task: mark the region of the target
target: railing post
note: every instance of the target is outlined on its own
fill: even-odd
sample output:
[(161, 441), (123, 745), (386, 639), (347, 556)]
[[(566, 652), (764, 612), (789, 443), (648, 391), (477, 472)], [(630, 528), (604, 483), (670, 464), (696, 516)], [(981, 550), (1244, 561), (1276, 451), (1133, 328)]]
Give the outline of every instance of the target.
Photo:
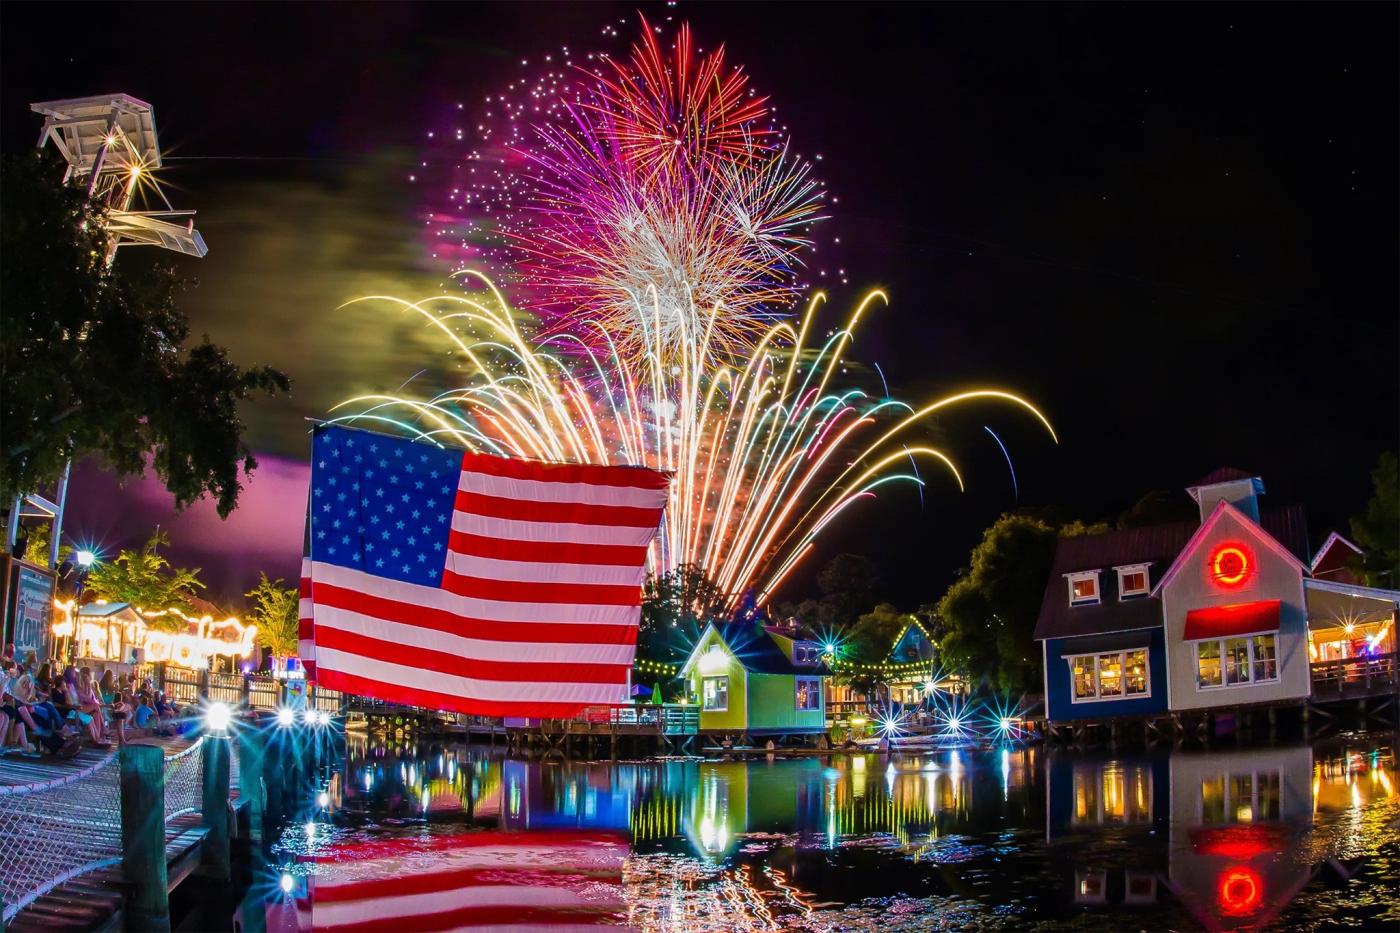
[(160, 931), (170, 931), (167, 864), (165, 851), (164, 754), (162, 747), (147, 745), (123, 745), (119, 751), (123, 874), (135, 887), (125, 910), (128, 929)]
[(201, 864), (208, 875), (217, 879), (230, 878), (229, 788), (230, 784), (229, 741), (225, 736), (206, 735), (204, 740), (202, 786), (202, 824), (208, 831), (203, 842)]
[(255, 720), (249, 720), (238, 733), (239, 771), (239, 799), (246, 802), (250, 838), (255, 844), (263, 841), (263, 821), (266, 808), (263, 775), (266, 750), (266, 735)]

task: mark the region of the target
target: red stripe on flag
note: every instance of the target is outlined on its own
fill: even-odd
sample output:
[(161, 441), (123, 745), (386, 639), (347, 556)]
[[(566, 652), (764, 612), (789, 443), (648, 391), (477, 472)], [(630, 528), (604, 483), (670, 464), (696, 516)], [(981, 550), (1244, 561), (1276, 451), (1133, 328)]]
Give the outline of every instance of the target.
[(374, 697), (390, 703), (397, 703), (429, 709), (464, 713), (472, 715), (536, 718), (569, 718), (578, 713), (581, 708), (591, 705), (607, 705), (572, 702), (547, 702), (489, 701), (413, 688), (324, 668), (317, 679), (320, 686), (358, 695)]
[(325, 904), (435, 893), (476, 885), (500, 885), (545, 886), (558, 882), (558, 875), (567, 874), (572, 878), (585, 877), (592, 881), (605, 880), (620, 881), (620, 868), (600, 866), (592, 868), (560, 864), (556, 866), (542, 864), (526, 866), (503, 865), (487, 868), (478, 867), (413, 874), (397, 874), (391, 877), (375, 877), (363, 880), (336, 880), (331, 884), (323, 885), (318, 880), (315, 885), (314, 903)]
[(450, 535), (448, 549), (461, 555), (525, 562), (618, 566), (641, 566), (646, 560), (647, 546), (640, 546), (524, 541), (488, 537), (454, 530)]
[(315, 922), (313, 897), (313, 924), (318, 933), (339, 933), (343, 931), (383, 931), (397, 933), (409, 929), (423, 933), (458, 929), (476, 926), (520, 926), (526, 923), (537, 929), (547, 929), (550, 925), (579, 924), (612, 925), (616, 923), (624, 905), (569, 908), (565, 907), (529, 907), (525, 906), (471, 907), (425, 915), (411, 915), (407, 917), (383, 916), (351, 924), (325, 925)]
[(469, 617), (446, 610), (406, 603), (352, 589), (322, 583), (317, 586), (317, 604), (354, 612), (367, 616), (457, 635), (491, 641), (530, 643), (567, 643), (612, 645), (633, 643), (636, 638), (637, 626), (540, 621), (508, 622)]
[(620, 466), (608, 466), (573, 464), (558, 464), (519, 459), (511, 459), (481, 453), (465, 452), (461, 468), (466, 472), (474, 472), (503, 477), (548, 482), (579, 483), (591, 485), (666, 490), (670, 475), (656, 471)]
[(609, 585), (504, 581), (467, 576), (445, 569), (442, 580), (442, 589), (464, 597), (520, 603), (625, 606), (641, 606), (641, 587), (637, 585)]
[(590, 525), (655, 529), (661, 520), (662, 508), (647, 508), (509, 499), (460, 490), (456, 493), (455, 506), (457, 511), (495, 518), (553, 524)]
[[(398, 664), (443, 674), (481, 680), (512, 682), (559, 682), (587, 684), (624, 684), (630, 665), (604, 664), (481, 660), (375, 638), (322, 625), (318, 626), (316, 635), (317, 647), (342, 651), (378, 662)], [(522, 656), (528, 656), (528, 651), (522, 651)]]
[(485, 830), (453, 835), (399, 837), (360, 842), (338, 842), (323, 854), (300, 854), (295, 857), (295, 862), (320, 864), (360, 862), (373, 859), (397, 858), (419, 854), (480, 848), (514, 848), (546, 850), (563, 847), (593, 849), (603, 855), (612, 856), (607, 850), (616, 849), (619, 860), (629, 853), (629, 837), (625, 832), (614, 830), (533, 830), (528, 833)]

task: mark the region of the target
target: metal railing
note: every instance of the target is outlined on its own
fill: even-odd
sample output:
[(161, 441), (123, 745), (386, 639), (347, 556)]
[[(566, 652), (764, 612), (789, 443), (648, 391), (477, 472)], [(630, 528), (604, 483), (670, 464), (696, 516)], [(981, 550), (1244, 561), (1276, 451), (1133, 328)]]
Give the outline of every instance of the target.
[[(156, 687), (164, 692), (167, 699), (179, 706), (197, 704), (202, 693), (211, 702), (223, 702), (232, 707), (272, 711), (281, 706), (286, 682), (265, 675), (217, 672), (191, 669), (162, 664), (138, 665), (137, 676), (141, 679), (149, 678)], [(345, 710), (346, 698), (341, 692), (310, 685), (307, 694), (307, 708), (342, 716)]]
[(1397, 653), (1388, 653), (1310, 663), (1313, 699), (1322, 700), (1370, 696), (1396, 692), (1400, 682), (1397, 678)]
[(699, 708), (689, 704), (598, 706), (585, 708), (576, 718), (567, 721), (570, 731), (621, 732), (625, 733), (654, 732), (671, 735), (692, 735), (699, 731)]

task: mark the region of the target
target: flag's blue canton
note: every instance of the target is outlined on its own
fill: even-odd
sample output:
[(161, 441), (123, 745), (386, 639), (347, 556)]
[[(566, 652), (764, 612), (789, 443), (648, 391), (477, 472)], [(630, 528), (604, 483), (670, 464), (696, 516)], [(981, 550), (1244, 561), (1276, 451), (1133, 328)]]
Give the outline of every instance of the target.
[(334, 427), (319, 429), (314, 439), (311, 478), (311, 529), (310, 552), (313, 559), (403, 581), (436, 586), (441, 582), (462, 460), (462, 451), (439, 449), (428, 444)]

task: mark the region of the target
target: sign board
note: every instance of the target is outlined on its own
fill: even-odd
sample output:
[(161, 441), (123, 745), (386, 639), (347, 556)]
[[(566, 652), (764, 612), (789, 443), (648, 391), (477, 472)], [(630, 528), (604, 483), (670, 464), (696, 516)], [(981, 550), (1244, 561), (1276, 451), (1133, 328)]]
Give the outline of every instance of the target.
[(46, 658), (49, 649), (56, 581), (56, 576), (53, 571), (17, 559), (13, 562), (12, 605), (6, 640), (15, 646), (16, 657), (23, 658), (28, 651), (34, 651), (41, 660)]

